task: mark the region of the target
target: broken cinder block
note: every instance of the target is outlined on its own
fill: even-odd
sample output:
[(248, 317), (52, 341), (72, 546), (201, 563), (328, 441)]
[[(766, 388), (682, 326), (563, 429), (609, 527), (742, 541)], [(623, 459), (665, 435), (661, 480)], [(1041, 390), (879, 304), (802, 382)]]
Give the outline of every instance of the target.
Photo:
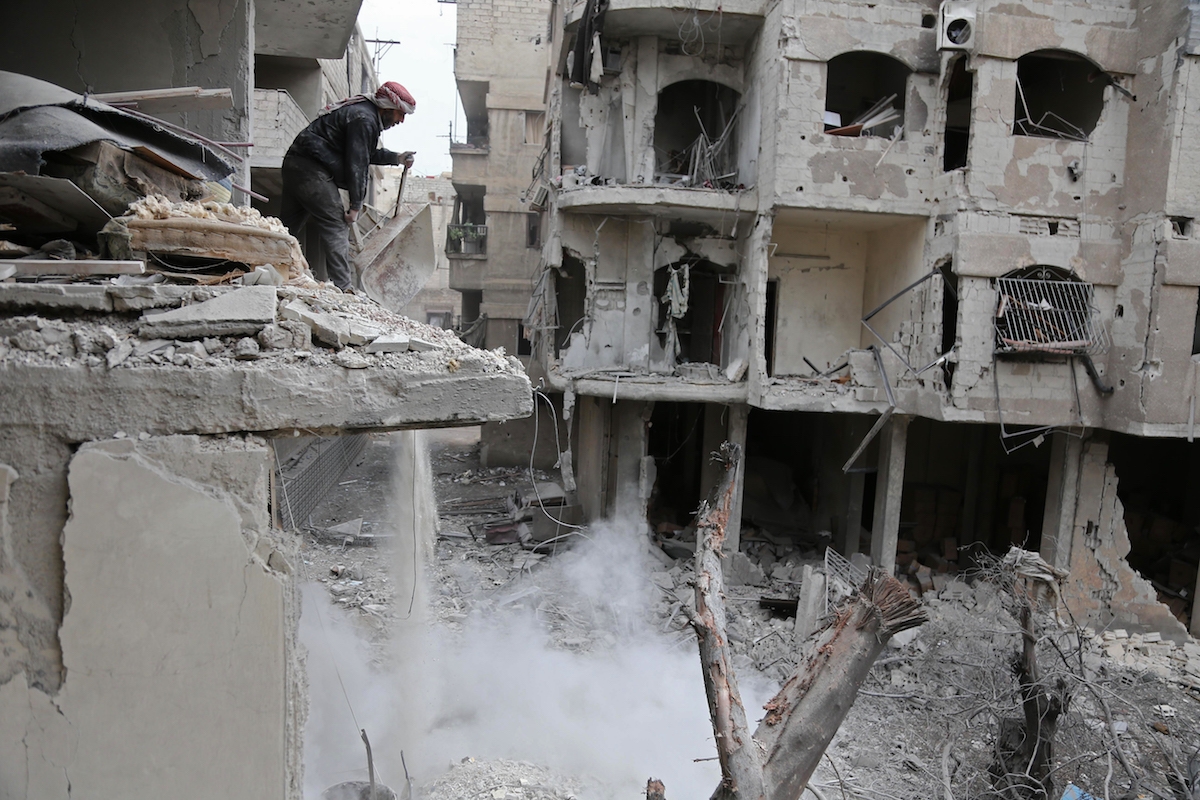
[(347, 345), (350, 340), (350, 325), (345, 319), (331, 314), (315, 311), (303, 299), (296, 299), (285, 305), (281, 311), (281, 316), (286, 320), (294, 320), (302, 322), (309, 326), (317, 340), (339, 349)]
[(409, 348), (410, 340), (406, 334), (400, 333), (391, 333), (379, 336), (365, 348), (365, 352), (372, 353), (406, 352)]

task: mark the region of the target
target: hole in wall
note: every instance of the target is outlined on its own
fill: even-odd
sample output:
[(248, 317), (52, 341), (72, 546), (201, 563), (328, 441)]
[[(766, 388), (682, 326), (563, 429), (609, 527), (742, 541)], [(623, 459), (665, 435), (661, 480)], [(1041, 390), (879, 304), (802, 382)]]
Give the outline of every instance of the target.
[(1059, 50), (1041, 50), (1022, 56), (1018, 61), (1013, 134), (1085, 141), (1093, 131), (1103, 110), (1104, 90), (1111, 80), (1091, 62), (1073, 53)]
[(885, 54), (865, 51), (840, 54), (827, 63), (825, 130), (836, 135), (858, 136), (865, 135), (892, 136), (895, 129), (903, 127), (906, 89), (911, 70), (900, 61)]

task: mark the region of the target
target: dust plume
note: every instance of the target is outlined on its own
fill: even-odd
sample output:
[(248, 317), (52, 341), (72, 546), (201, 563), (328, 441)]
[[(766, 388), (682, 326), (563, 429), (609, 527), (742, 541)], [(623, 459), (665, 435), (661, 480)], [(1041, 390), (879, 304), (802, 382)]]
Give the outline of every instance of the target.
[[(647, 550), (643, 524), (618, 520), (592, 526), (573, 549), (546, 559), (499, 588), (480, 586), (468, 599), (472, 610), (456, 631), (431, 619), (429, 598), (438, 596), (438, 585), (403, 588), (408, 575), (439, 574), (425, 568), (433, 551), (433, 522), (411, 512), (410, 493), (432, 495), (428, 468), (401, 447), (399, 456), (397, 517), (409, 536), (397, 534), (393, 575), (397, 586), (391, 652), (379, 668), (367, 666), (368, 655), (344, 614), (331, 608), (324, 591), (306, 590), (302, 637), (309, 649), (310, 715), (306, 738), (306, 785), (309, 796), (338, 781), (365, 778), (365, 754), (328, 655), (332, 653), (359, 723), (371, 733), (378, 773), (394, 789), (404, 785), (401, 750), (416, 784), (426, 783), (462, 757), (524, 759), (588, 781), (583, 800), (636, 797), (651, 776), (664, 780), (670, 798), (708, 797), (720, 779), (716, 761), (695, 762), (715, 755), (695, 643), (680, 633), (678, 620), (669, 632), (653, 610), (662, 593), (649, 578), (658, 567)], [(771, 688), (765, 685), (742, 687), (751, 718)], [(330, 648), (308, 637), (315, 634), (335, 644)], [(325, 619), (324, 631), (310, 620)], [(412, 597), (413, 613), (405, 618)]]

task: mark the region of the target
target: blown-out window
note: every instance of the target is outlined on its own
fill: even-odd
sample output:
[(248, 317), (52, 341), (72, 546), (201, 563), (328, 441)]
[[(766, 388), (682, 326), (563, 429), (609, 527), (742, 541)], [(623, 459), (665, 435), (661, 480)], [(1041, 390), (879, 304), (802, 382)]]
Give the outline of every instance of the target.
[(825, 116), (825, 129), (828, 134), (857, 136), (866, 135), (893, 136), (897, 128), (903, 128), (906, 87), (911, 70), (901, 62), (885, 54), (862, 51), (841, 54), (828, 61)]
[(1018, 61), (1013, 133), (1017, 134), (1084, 141), (1092, 134), (1103, 110), (1104, 88), (1113, 81), (1110, 76), (1082, 57), (1065, 51), (1045, 50), (1024, 55)]

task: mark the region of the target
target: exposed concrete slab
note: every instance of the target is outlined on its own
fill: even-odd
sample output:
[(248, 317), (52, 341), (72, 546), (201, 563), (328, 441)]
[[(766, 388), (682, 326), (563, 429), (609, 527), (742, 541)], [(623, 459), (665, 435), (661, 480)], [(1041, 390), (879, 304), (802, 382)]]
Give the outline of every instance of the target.
[(296, 299), (284, 306), (280, 312), (283, 319), (295, 320), (305, 323), (311, 328), (316, 339), (329, 345), (339, 348), (349, 344), (352, 336), (349, 321), (335, 315), (316, 311), (303, 300)]
[(364, 350), (368, 353), (399, 352), (406, 352), (409, 348), (410, 341), (408, 336), (403, 334), (386, 334), (377, 338), (368, 345)]
[(274, 322), (276, 311), (276, 289), (272, 286), (255, 285), (235, 290), (206, 301), (166, 312), (144, 314), (138, 332), (145, 337), (198, 338), (217, 336), (255, 334), (267, 324)]

